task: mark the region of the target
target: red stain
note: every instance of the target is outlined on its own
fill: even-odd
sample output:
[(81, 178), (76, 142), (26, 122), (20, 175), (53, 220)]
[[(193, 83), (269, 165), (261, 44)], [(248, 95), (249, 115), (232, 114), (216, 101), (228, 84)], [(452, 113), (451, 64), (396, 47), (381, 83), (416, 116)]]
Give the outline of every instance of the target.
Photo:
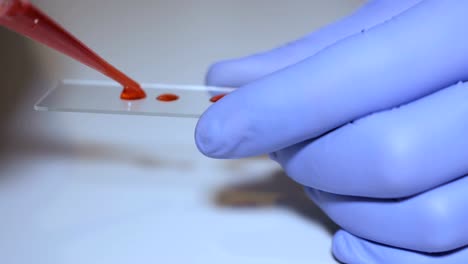
[(156, 98), (158, 101), (169, 102), (175, 101), (179, 99), (179, 96), (175, 94), (162, 94), (160, 95)]
[(220, 94), (215, 96), (214, 96), (209, 100), (214, 103), (215, 103), (221, 99), (225, 96), (227, 95), (225, 94)]
[(96, 53), (54, 21), (44, 13), (26, 0), (11, 0), (7, 1), (0, 1), (0, 25), (44, 44), (75, 59), (80, 62), (96, 70), (120, 83), (124, 88), (121, 94), (121, 99), (132, 100), (141, 99), (146, 97), (145, 93), (137, 82), (132, 79), (107, 62)]

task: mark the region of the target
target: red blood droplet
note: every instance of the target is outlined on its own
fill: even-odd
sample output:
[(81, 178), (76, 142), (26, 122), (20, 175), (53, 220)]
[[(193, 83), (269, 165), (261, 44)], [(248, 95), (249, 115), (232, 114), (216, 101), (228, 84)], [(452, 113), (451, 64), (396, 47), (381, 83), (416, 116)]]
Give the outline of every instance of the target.
[(214, 103), (218, 101), (223, 98), (226, 94), (220, 94), (218, 95), (214, 96), (209, 100)]
[(175, 101), (179, 99), (179, 96), (175, 94), (162, 94), (160, 95), (156, 98), (158, 101), (169, 102)]
[(126, 100), (135, 100), (142, 99), (146, 97), (146, 94), (143, 89), (139, 86), (139, 85), (135, 87), (131, 86), (126, 86), (122, 92), (120, 98)]

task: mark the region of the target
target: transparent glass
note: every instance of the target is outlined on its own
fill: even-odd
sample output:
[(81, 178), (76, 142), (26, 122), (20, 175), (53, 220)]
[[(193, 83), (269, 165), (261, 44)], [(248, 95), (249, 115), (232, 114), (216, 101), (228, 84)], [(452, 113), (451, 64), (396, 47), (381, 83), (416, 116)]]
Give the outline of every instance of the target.
[[(65, 80), (60, 82), (53, 88), (48, 91), (38, 102), (35, 106), (35, 110), (42, 111), (75, 112), (131, 115), (165, 116), (182, 117), (191, 117), (195, 118), (199, 117), (209, 106), (213, 104), (210, 100), (213, 95), (223, 94), (231, 92), (233, 88), (228, 88), (201, 86), (177, 85), (151, 84), (142, 84), (143, 89), (147, 92), (147, 97), (143, 99), (129, 101), (120, 99), (120, 94), (123, 88), (116, 83), (101, 81)], [(162, 94), (175, 94), (179, 97), (176, 101), (166, 102), (155, 99)]]

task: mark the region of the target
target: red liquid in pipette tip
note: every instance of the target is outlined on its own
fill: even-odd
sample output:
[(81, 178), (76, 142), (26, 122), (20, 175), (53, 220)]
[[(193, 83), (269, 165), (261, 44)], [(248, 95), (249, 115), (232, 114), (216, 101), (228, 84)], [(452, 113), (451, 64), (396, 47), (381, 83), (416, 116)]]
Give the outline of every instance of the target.
[(107, 62), (93, 51), (55, 22), (40, 10), (25, 0), (0, 0), (0, 25), (25, 36), (29, 37), (69, 56), (111, 78), (121, 84), (124, 88), (119, 98), (127, 100), (145, 99), (146, 95), (139, 84)]

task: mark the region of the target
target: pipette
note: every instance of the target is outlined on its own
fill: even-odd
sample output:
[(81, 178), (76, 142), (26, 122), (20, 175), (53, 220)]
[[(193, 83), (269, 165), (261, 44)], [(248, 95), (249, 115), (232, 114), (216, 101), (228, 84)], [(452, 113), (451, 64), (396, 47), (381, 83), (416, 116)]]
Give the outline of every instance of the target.
[(5, 27), (20, 34), (42, 43), (75, 59), (113, 79), (121, 84), (124, 88), (121, 94), (121, 99), (131, 100), (142, 99), (146, 97), (145, 93), (141, 88), (139, 84), (107, 62), (83, 43), (67, 31), (43, 12), (26, 0), (0, 0), (0, 25)]

